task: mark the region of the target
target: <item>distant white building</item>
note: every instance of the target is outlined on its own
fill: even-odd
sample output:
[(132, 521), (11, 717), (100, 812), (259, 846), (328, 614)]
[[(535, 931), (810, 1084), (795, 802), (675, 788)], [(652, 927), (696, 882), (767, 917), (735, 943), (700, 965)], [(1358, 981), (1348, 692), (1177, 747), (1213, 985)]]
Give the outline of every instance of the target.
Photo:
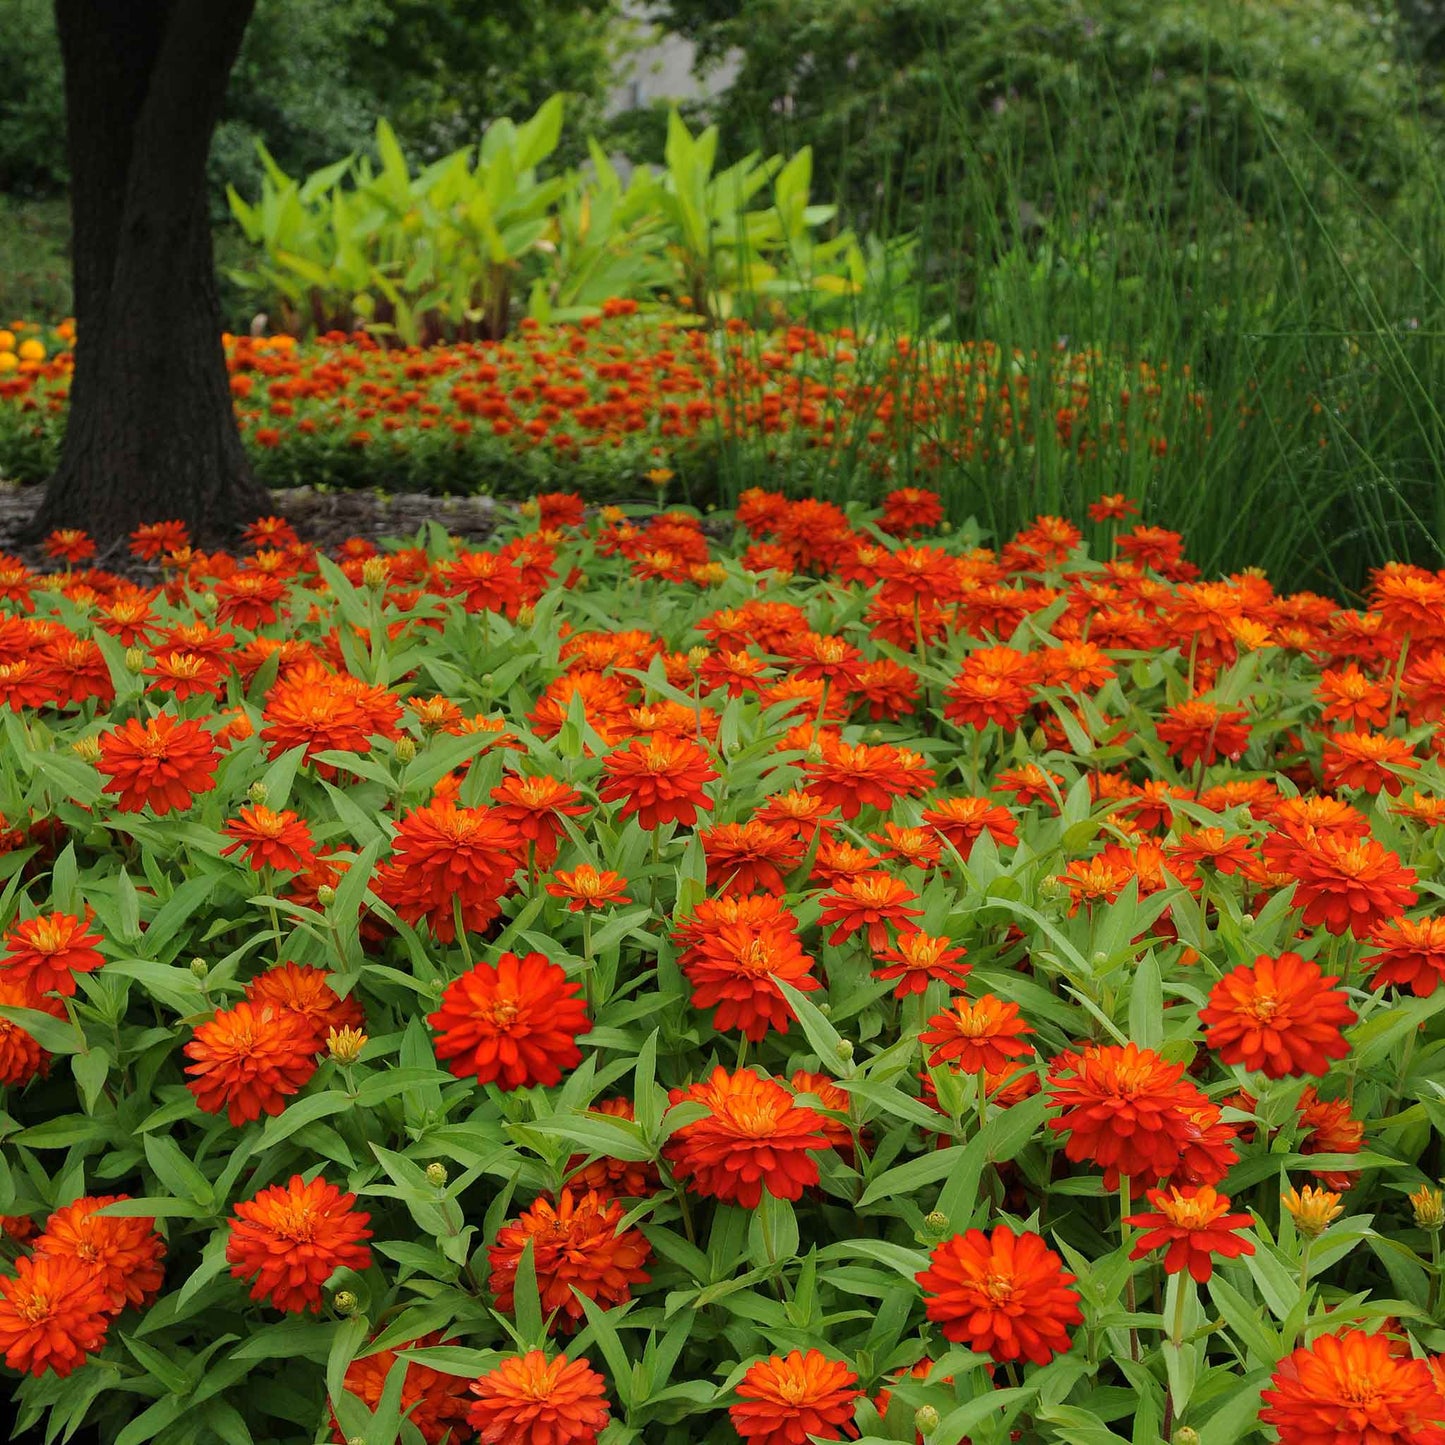
[(610, 116), (662, 102), (685, 102), (714, 96), (730, 86), (738, 71), (741, 58), (728, 55), (700, 82), (693, 70), (695, 47), (688, 39), (667, 31), (647, 17), (645, 0), (623, 0), (624, 23), (632, 33), (625, 43), (605, 112)]

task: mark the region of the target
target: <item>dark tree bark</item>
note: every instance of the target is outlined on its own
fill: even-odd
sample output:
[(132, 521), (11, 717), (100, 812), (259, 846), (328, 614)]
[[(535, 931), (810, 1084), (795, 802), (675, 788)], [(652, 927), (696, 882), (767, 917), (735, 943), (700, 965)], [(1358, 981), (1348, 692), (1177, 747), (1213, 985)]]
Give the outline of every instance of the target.
[(140, 523), (181, 518), (202, 546), (230, 541), (240, 524), (267, 510), (267, 493), (251, 475), (234, 419), (222, 344), (205, 183), (207, 159), (226, 86), (256, 0), (55, 0), (64, 63), (77, 344), (69, 414), (61, 458), (32, 529), (37, 536), (54, 527), (83, 527), (104, 544), (116, 543)]

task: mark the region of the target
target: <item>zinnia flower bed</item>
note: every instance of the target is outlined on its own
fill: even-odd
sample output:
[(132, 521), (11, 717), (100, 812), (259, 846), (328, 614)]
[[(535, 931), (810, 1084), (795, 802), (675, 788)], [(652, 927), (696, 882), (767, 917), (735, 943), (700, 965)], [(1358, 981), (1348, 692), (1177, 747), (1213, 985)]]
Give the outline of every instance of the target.
[(243, 555), (197, 554), (174, 522), (135, 534), (154, 587), (91, 569), (83, 533), (53, 535), (54, 575), (0, 566), (3, 721), (0, 967), (0, 1349), (21, 1420), (60, 1440), (89, 1421), (107, 1442), (484, 1442), (488, 1445), (1121, 1442), (1439, 1445), (1445, 1438), (1441, 1270), (1445, 927), (1438, 915), (1445, 701), (1445, 577), (1398, 565), (1378, 572), (1365, 609), (1274, 589), (1260, 575), (1198, 580), (1176, 535), (1101, 497), (1083, 527), (1045, 516), (995, 552), (935, 536), (937, 497), (900, 489), (875, 513), (749, 492), (722, 547), (687, 512), (586, 513), (576, 495), (539, 496), (491, 550), (461, 550), (443, 535), (319, 556), (274, 519), (255, 524)]
[[(636, 302), (614, 301), (596, 321), (544, 329), (529, 321), (507, 342), (387, 349), (370, 335), (335, 333), (305, 344), (287, 335), (225, 338), (237, 416), (256, 475), (275, 486), (324, 485), (527, 497), (555, 486), (584, 491), (592, 500), (652, 499), (656, 487), (711, 500), (731, 448), (765, 455), (772, 475), (807, 481), (821, 452), (841, 453), (884, 488), (888, 477), (964, 463), (991, 464), (1028, 454), (1042, 439), (1071, 459), (1119, 458), (1131, 449), (1143, 457), (1204, 444), (1210, 425), (1205, 399), (1165, 365), (1123, 362), (1091, 350), (1028, 358), (985, 342), (957, 344), (864, 341), (849, 331), (760, 333), (736, 321), (718, 333), (636, 313)], [(72, 327), (24, 330), (26, 358), (0, 344), (0, 473), (28, 482), (47, 478), (58, 456), (71, 368)]]

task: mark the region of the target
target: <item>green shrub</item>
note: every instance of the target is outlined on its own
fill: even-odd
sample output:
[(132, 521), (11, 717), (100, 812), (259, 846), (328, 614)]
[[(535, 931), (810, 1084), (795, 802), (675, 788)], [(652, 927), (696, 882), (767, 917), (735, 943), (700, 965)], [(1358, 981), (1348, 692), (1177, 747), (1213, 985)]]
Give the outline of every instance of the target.
[(292, 333), (363, 328), (415, 345), (444, 339), (498, 338), (509, 332), (513, 298), (529, 289), (532, 317), (553, 322), (597, 314), (611, 297), (676, 300), (713, 322), (770, 311), (775, 319), (894, 284), (906, 265), (907, 246), (861, 248), (850, 233), (828, 234), (837, 208), (810, 203), (812, 150), (764, 158), (755, 151), (720, 169), (716, 126), (694, 135), (675, 113), (671, 116), (662, 168), (637, 167), (627, 187), (602, 149), (593, 143), (590, 169), (546, 177), (541, 170), (559, 148), (564, 98), (557, 94), (520, 126), (503, 117), (487, 128), (478, 147), (464, 147), (415, 173), (388, 121), (376, 124), (377, 166), (366, 156), (333, 162), (300, 181), (289, 176), (262, 146), (266, 174), (254, 205), (229, 188), (231, 207), (245, 235), (263, 254), (254, 267), (229, 273)]
[(1395, 194), (1408, 177), (1412, 100), (1409, 70), (1396, 66), (1392, 25), (1341, 0), (1165, 0), (984, 0), (965, 6), (944, 0), (672, 0), (671, 18), (712, 56), (731, 48), (741, 54), (742, 69), (713, 111), (733, 145), (784, 148), (805, 136), (819, 155), (818, 187), (839, 200), (855, 223), (914, 227), (955, 176), (963, 142), (974, 155), (1020, 155), (1038, 170), (1037, 206), (1047, 209), (1053, 139), (1074, 127), (1086, 132), (1091, 149), (1123, 170), (1146, 147), (1176, 172), (1175, 206), (1184, 204), (1201, 147), (1220, 194), (1258, 217), (1267, 214), (1279, 158), (1260, 124), (1265, 120), (1298, 159), (1320, 147), (1353, 179), (1381, 198)]

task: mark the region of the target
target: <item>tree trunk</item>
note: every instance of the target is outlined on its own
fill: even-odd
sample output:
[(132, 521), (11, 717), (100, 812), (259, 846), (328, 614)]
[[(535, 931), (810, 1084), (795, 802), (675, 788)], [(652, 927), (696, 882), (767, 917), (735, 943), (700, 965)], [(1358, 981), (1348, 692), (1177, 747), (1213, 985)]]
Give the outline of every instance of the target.
[(37, 536), (55, 527), (83, 527), (104, 544), (117, 544), (140, 523), (176, 519), (186, 521), (196, 542), (208, 546), (231, 541), (239, 525), (267, 509), (267, 492), (251, 475), (235, 423), (222, 344), (206, 193), (206, 163), (227, 80), (256, 0), (55, 0), (65, 73), (77, 345), (69, 414), (61, 458), (31, 530)]

